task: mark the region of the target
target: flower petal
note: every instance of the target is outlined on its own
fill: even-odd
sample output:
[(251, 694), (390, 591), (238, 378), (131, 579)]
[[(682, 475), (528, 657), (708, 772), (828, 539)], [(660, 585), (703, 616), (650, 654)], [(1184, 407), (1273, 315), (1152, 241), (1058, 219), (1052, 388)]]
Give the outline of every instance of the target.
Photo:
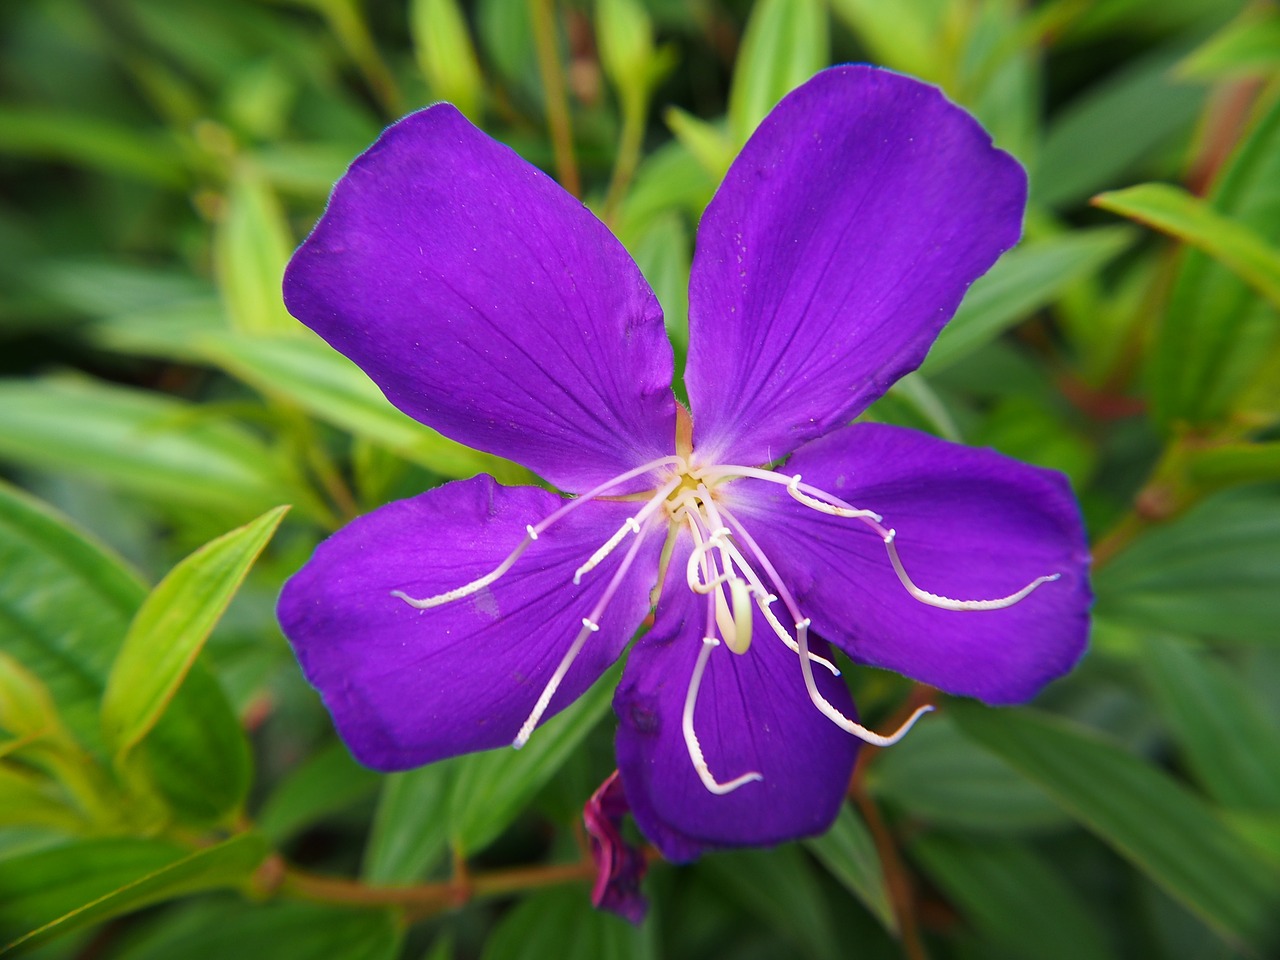
[(1038, 577), (1060, 574), (1012, 606), (1000, 610), (954, 611), (928, 606), (910, 596), (894, 572), (881, 537), (859, 521), (828, 516), (795, 503), (781, 486), (735, 482), (731, 507), (797, 594), (797, 599), (814, 630), (859, 661), (893, 670), (948, 691), (999, 704), (1028, 701), (1048, 682), (1069, 671), (1083, 653), (1088, 635), (1088, 548), (1078, 508), (1065, 477), (1055, 472), (1026, 465), (992, 451), (952, 444), (912, 430), (860, 422), (807, 445), (796, 452), (784, 469), (855, 506), (882, 513), (884, 526), (896, 530), (895, 543), (905, 569), (918, 588), (954, 599), (993, 599), (1013, 594)]
[(932, 87), (894, 73), (863, 65), (826, 69), (785, 98), (760, 126), (734, 163), (700, 224), (690, 286), (690, 346), (686, 377), (694, 418), (694, 444), (713, 462), (759, 463), (772, 461), (851, 419), (920, 361), (972, 282), (1019, 238), (1026, 193), (1026, 174), (1012, 157), (994, 148), (978, 122)]
[[(744, 655), (734, 654), (723, 644), (712, 651), (697, 699), (693, 725), (711, 773), (722, 783), (754, 770), (764, 777), (720, 797), (708, 791), (695, 772), (682, 731), (683, 708), (705, 626), (705, 600), (687, 590), (681, 577), (673, 574), (666, 584), (654, 628), (633, 647), (613, 704), (620, 721), (616, 744), (619, 772), (638, 827), (669, 861), (692, 861), (706, 848), (772, 844), (825, 831), (835, 818), (851, 775), (859, 743), (819, 713), (806, 694), (797, 655), (782, 644), (756, 612), (752, 645)], [(818, 667), (814, 675), (824, 696), (851, 719), (855, 710), (844, 682)], [(682, 572), (685, 563), (678, 550), (670, 569)], [(825, 644), (817, 640), (814, 652), (827, 653)]]
[[(636, 505), (619, 502), (588, 502), (542, 534), (503, 577), (475, 594), (431, 609), (417, 610), (390, 592), (398, 589), (417, 599), (437, 595), (477, 579), (496, 567), (525, 536), (525, 525), (542, 520), (565, 501), (536, 487), (507, 488), (482, 475), (388, 505), (353, 522), (320, 545), (307, 565), (287, 582), (279, 602), (279, 618), (309, 681), (320, 691), (344, 741), (361, 762), (380, 770), (404, 769), (462, 753), (511, 744), (622, 558), (627, 544), (574, 587), (573, 571), (621, 526)], [(661, 539), (656, 533), (642, 544), (631, 571), (551, 701), (547, 717), (571, 703), (617, 658), (647, 613)]]
[(454, 107), (441, 103), (396, 122), (356, 161), (335, 188), (324, 216), (295, 256), (285, 274), (284, 293), (290, 312), (364, 369), (399, 409), (457, 441), (521, 462), (562, 488), (578, 492), (672, 450), (675, 406), (670, 389), (673, 360), (657, 300), (625, 249), (589, 211), (536, 168), (471, 125)]

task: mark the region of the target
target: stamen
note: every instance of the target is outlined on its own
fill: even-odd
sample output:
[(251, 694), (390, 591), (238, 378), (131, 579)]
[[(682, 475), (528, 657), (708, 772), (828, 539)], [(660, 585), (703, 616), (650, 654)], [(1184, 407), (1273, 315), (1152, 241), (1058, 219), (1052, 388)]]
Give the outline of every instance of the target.
[(916, 586), (906, 572), (899, 557), (895, 543), (896, 530), (890, 528), (883, 539), (893, 567), (900, 581), (913, 598), (928, 605), (947, 610), (958, 611), (993, 610), (1006, 608), (1019, 602), (1044, 583), (1056, 581), (1061, 575), (1057, 573), (1037, 578), (1018, 591), (1003, 598), (984, 600), (959, 600), (945, 597), (924, 590)]
[[(733, 528), (733, 533), (746, 546), (780, 595), (783, 603), (794, 620), (800, 620), (800, 610), (773, 564), (760, 548), (753, 537), (727, 507), (721, 506), (718, 511)], [(796, 654), (800, 654), (800, 647), (768, 606), (779, 598), (764, 589), (764, 583), (737, 549), (731, 542), (728, 546), (742, 569), (756, 588), (755, 599), (769, 626), (773, 627), (774, 634)], [(810, 652), (809, 659), (826, 667), (833, 677), (840, 677), (840, 670), (829, 659)]]
[[(414, 598), (400, 590), (390, 591), (391, 595), (418, 609), (433, 608), (472, 595), (496, 581), (508, 571), (520, 556), (540, 534), (581, 506), (621, 483), (667, 465), (677, 466), (681, 472), (687, 471), (687, 464), (683, 457), (666, 455), (613, 477), (582, 495), (572, 499), (536, 525), (526, 525), (526, 536), (507, 557), (491, 572), (471, 582), (444, 593), (425, 598)], [(672, 486), (678, 485), (678, 479)]]
[(878, 734), (846, 717), (823, 697), (815, 682), (808, 656), (808, 629), (811, 621), (806, 618), (796, 623), (796, 634), (801, 653), (800, 661), (805, 684), (811, 700), (818, 709), (841, 728), (867, 743), (881, 747), (891, 746), (901, 740), (923, 714), (930, 712), (934, 709), (933, 705), (925, 705), (919, 708), (895, 731), (889, 736)]
[(523, 747), (542, 718), (559, 686), (578, 656), (589, 637), (600, 630), (600, 620), (627, 573), (651, 527), (646, 525), (639, 532), (589, 616), (582, 618), (583, 626), (540, 695), (531, 713), (518, 732), (512, 745), (517, 749)]
[(729, 572), (716, 576), (708, 567), (707, 553), (718, 546), (718, 539), (729, 532), (726, 528), (718, 528), (710, 533), (705, 542), (697, 525), (690, 514), (689, 523), (695, 543), (686, 566), (687, 583), (691, 590), (702, 595), (707, 595), (717, 590), (720, 585), (730, 581), (733, 575)]
[(745, 654), (750, 646), (753, 629), (752, 592), (745, 581), (735, 576), (729, 582), (732, 604), (732, 612), (731, 621), (733, 625), (732, 636), (726, 635), (725, 640), (730, 650), (737, 655)]
[[(858, 519), (871, 519), (878, 523), (883, 520), (882, 516), (872, 511), (824, 502), (801, 491), (801, 474), (795, 474), (787, 484), (786, 489), (793, 498), (802, 504), (822, 513), (839, 517)], [(823, 494), (839, 504), (844, 502)]]
[[(873, 511), (856, 508), (828, 492), (801, 482), (799, 475), (787, 475), (774, 471), (738, 465), (716, 465), (694, 471), (694, 476), (709, 482), (740, 477), (762, 480), (786, 486), (793, 497), (805, 505), (824, 512), (833, 507), (844, 512), (833, 514), (880, 522), (883, 518)], [(807, 496), (798, 496), (802, 493)]]
[(715, 795), (726, 795), (748, 783), (764, 780), (760, 772), (745, 773), (725, 783), (718, 782), (711, 773), (697, 738), (693, 722), (698, 692), (710, 653), (720, 642), (713, 637), (705, 636), (697, 658), (686, 696), (682, 718), (682, 730), (690, 759), (705, 788)]
[(671, 481), (655, 492), (637, 514), (626, 518), (620, 528), (581, 566), (574, 572), (573, 583), (579, 586), (582, 576), (592, 570), (610, 554), (625, 537), (628, 532), (638, 534), (642, 523), (661, 505), (680, 483), (678, 478)]

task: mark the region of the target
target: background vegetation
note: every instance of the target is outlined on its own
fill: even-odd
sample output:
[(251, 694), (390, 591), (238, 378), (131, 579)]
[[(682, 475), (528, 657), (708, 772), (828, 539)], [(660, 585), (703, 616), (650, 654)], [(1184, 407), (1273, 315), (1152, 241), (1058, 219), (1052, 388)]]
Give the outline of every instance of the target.
[[(0, 736), (0, 947), (46, 958), (318, 958), (876, 958), (1212, 958), (1280, 956), (1280, 73), (1280, 18), (1274, 4), (1205, 0), (693, 0), (486, 0), (461, 8), (452, 0), (27, 0), (0, 6), (0, 366)], [(867, 751), (832, 834), (797, 845), (708, 856), (692, 867), (651, 866), (651, 917), (640, 929), (590, 909), (580, 807), (612, 767), (610, 689), (599, 687), (519, 752), (499, 751), (383, 778), (351, 762), (278, 632), (272, 608), (282, 580), (346, 517), (480, 469), (518, 480), (519, 470), (451, 443), (399, 415), (357, 370), (294, 323), (279, 301), (280, 271), (345, 166), (392, 118), (443, 97), (581, 195), (617, 230), (657, 289), (679, 349), (694, 225), (734, 152), (777, 98), (826, 64), (854, 59), (881, 63), (940, 84), (1029, 168), (1033, 195), (1025, 242), (976, 285), (927, 362), (870, 413), (1066, 471), (1080, 495), (1096, 546), (1096, 630), (1086, 662), (1029, 708), (997, 711), (952, 701), (892, 751)], [(864, 715), (881, 726), (922, 693), (895, 675), (848, 670)]]

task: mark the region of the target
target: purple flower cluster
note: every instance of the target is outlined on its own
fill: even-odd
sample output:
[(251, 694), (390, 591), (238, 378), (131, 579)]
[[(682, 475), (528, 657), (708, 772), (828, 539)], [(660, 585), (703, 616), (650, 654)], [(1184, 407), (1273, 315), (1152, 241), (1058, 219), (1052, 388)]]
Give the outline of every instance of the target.
[(902, 428), (850, 421), (919, 362), (970, 286), (1021, 235), (1026, 176), (971, 117), (931, 87), (887, 71), (850, 65), (822, 72), (782, 101), (744, 147), (700, 222), (689, 293), (688, 413), (672, 395), (673, 357), (658, 303), (634, 262), (602, 223), (546, 176), (442, 103), (399, 121), (351, 166), (284, 278), (288, 309), (371, 376), (399, 409), (453, 439), (524, 464), (569, 496), (474, 477), (383, 507), (338, 531), (286, 585), (278, 609), (284, 629), (354, 755), (375, 769), (402, 770), (461, 753), (525, 742), (540, 723), (576, 699), (617, 659), (652, 612), (654, 625), (633, 646), (615, 698), (619, 778), (640, 829), (670, 860), (689, 860), (707, 848), (781, 841), (826, 830), (842, 802), (860, 742), (893, 742), (862, 727), (831, 650), (994, 705), (1023, 701), (1072, 667), (1085, 647), (1088, 613), (1087, 549), (1076, 504), (1063, 476)]

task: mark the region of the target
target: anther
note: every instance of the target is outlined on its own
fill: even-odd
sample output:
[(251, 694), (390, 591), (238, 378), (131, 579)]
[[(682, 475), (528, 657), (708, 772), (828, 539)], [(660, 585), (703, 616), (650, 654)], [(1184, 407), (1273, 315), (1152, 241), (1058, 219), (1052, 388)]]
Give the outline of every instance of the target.
[(532, 524), (527, 524), (526, 527), (527, 535), (531, 541), (536, 541), (538, 538), (538, 533)]
[(582, 620), (584, 627), (593, 632), (598, 632), (600, 629), (600, 625), (588, 618), (584, 617)]
[(883, 538), (893, 568), (900, 581), (912, 597), (921, 602), (934, 607), (954, 611), (975, 611), (1003, 609), (1018, 603), (1043, 584), (1061, 579), (1059, 573), (1038, 577), (1016, 592), (1002, 598), (983, 600), (959, 600), (938, 595), (917, 587), (905, 571), (897, 551), (895, 542), (896, 530), (890, 529)]

